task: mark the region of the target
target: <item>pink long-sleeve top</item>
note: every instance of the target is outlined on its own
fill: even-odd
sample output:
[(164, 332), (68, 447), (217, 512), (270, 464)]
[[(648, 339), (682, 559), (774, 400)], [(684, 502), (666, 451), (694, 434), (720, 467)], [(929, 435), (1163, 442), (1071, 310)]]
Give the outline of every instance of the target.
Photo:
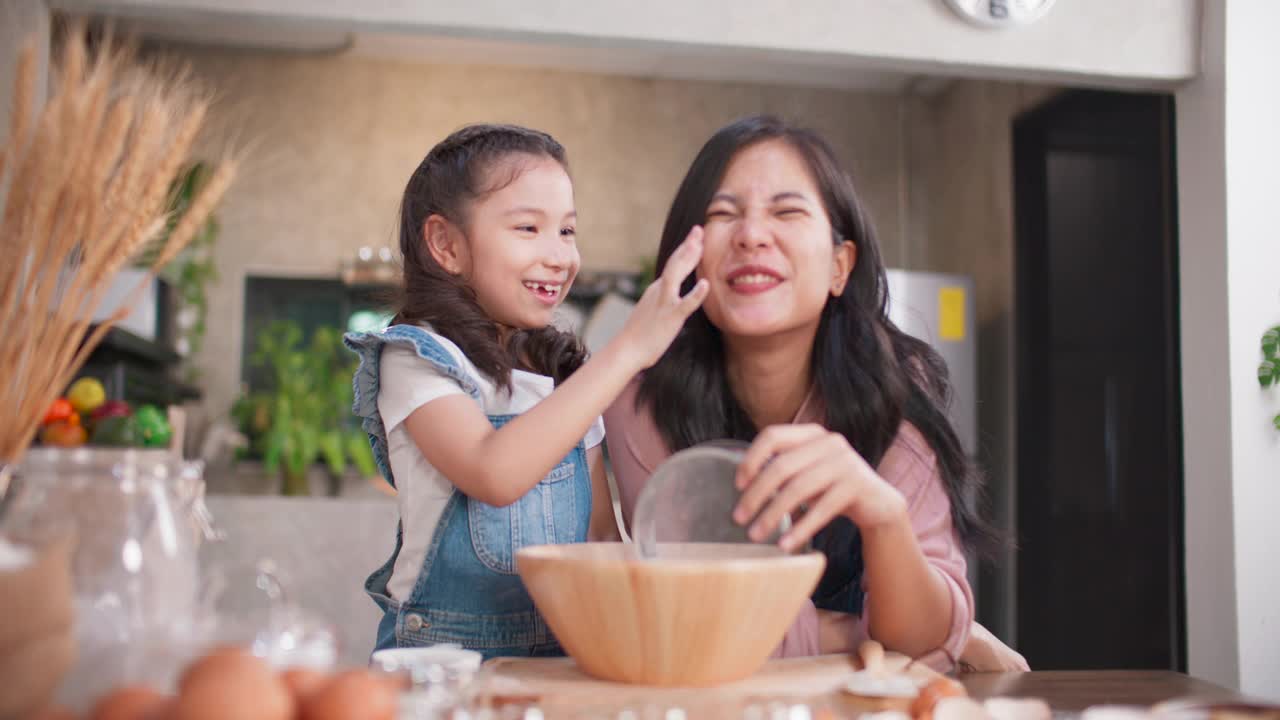
[[(876, 469), (879, 475), (901, 493), (907, 501), (910, 522), (920, 548), (930, 566), (942, 577), (951, 596), (950, 630), (942, 646), (919, 660), (937, 669), (949, 670), (966, 642), (974, 615), (972, 592), (966, 576), (966, 559), (952, 523), (950, 502), (937, 467), (935, 455), (917, 428), (904, 420), (895, 439)], [(671, 454), (646, 407), (635, 408), (639, 379), (633, 380), (605, 413), (606, 439), (618, 486), (624, 519), (628, 525), (640, 491), (656, 467)], [(809, 601), (791, 627), (774, 656), (800, 656), (820, 654), (819, 637), (820, 616), (815, 606)], [(822, 404), (810, 395), (792, 421), (798, 423), (823, 423)], [(869, 637), (865, 603), (863, 616), (849, 626), (854, 635), (847, 646), (854, 647)]]

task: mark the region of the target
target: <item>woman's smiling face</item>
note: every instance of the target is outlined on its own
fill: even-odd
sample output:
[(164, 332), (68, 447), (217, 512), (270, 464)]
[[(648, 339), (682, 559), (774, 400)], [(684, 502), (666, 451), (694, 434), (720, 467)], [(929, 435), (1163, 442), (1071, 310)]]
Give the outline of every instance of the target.
[(829, 296), (842, 292), (853, 265), (852, 243), (834, 244), (831, 224), (816, 182), (803, 156), (786, 140), (770, 139), (745, 147), (733, 157), (706, 210), (703, 257), (697, 273), (712, 283), (703, 308), (711, 322), (727, 336), (758, 337), (817, 327)]

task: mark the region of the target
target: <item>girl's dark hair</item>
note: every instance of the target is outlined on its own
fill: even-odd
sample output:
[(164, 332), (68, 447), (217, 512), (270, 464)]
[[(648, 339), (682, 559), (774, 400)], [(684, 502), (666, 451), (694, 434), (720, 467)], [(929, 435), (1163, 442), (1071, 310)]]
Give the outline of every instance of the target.
[(515, 154), (550, 158), (569, 170), (564, 148), (547, 133), (512, 125), (477, 124), (461, 128), (432, 148), (411, 176), (405, 189), (400, 209), (400, 247), (403, 258), (403, 285), (395, 301), (395, 323), (429, 323), (434, 331), (454, 341), (472, 363), (502, 388), (509, 388), (512, 368), (517, 367), (552, 377), (557, 384), (583, 364), (587, 351), (576, 337), (552, 327), (516, 330), (503, 344), (496, 322), (483, 311), (472, 289), (463, 278), (450, 274), (434, 260), (424, 240), (424, 221), (436, 213), (466, 231), (469, 225), (468, 210), (473, 202), (512, 183), (523, 170), (518, 164), (504, 167), (503, 162)]
[[(658, 273), (694, 225), (705, 223), (705, 213), (733, 156), (748, 146), (773, 138), (786, 142), (802, 156), (817, 185), (837, 243), (848, 240), (856, 244), (857, 261), (842, 295), (829, 298), (822, 313), (811, 356), (815, 389), (825, 406), (825, 427), (842, 434), (873, 467), (878, 464), (894, 440), (904, 419), (917, 427), (933, 451), (951, 506), (954, 527), (965, 546), (991, 551), (999, 537), (980, 516), (978, 508), (981, 480), (946, 415), (952, 392), (945, 363), (929, 345), (900, 331), (888, 318), (886, 277), (874, 231), (848, 176), (840, 167), (829, 145), (817, 134), (766, 115), (743, 118), (719, 130), (701, 149), (678, 190), (665, 223), (657, 258)], [(636, 404), (647, 406), (663, 438), (673, 452), (712, 439), (733, 438), (750, 441), (758, 431), (729, 386), (721, 334), (701, 309), (691, 317), (671, 347), (642, 378)], [(831, 558), (859, 550), (857, 532), (846, 519), (837, 519), (814, 540)], [(835, 591), (838, 578), (824, 577), (823, 584)], [(691, 277), (683, 290), (687, 293), (695, 279)]]

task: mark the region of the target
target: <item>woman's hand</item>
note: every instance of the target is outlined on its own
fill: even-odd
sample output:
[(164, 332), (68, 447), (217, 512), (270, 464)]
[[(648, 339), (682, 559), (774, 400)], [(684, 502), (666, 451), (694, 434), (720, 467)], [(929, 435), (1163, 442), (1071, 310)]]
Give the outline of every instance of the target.
[(976, 622), (972, 624), (969, 637), (961, 654), (960, 661), (961, 665), (966, 671), (979, 672), (1029, 672), (1029, 665), (1023, 656), (1006, 645), (983, 626)]
[(697, 267), (702, 255), (702, 227), (695, 226), (680, 246), (675, 250), (666, 263), (663, 274), (650, 284), (632, 311), (625, 325), (613, 342), (626, 359), (635, 364), (634, 371), (638, 372), (652, 366), (673, 342), (688, 317), (701, 305), (709, 290), (709, 282), (705, 279), (699, 280), (691, 290), (682, 297), (680, 293), (682, 283)]
[(756, 541), (763, 540), (777, 529), (784, 515), (790, 513), (793, 520), (792, 528), (779, 541), (784, 550), (790, 551), (807, 542), (834, 518), (843, 515), (853, 521), (864, 535), (874, 533), (879, 529), (908, 524), (906, 503), (901, 494), (881, 477), (849, 444), (845, 437), (816, 424), (770, 426), (760, 433), (747, 451), (737, 471), (736, 484), (743, 493), (733, 516), (741, 524), (753, 521), (748, 534)]

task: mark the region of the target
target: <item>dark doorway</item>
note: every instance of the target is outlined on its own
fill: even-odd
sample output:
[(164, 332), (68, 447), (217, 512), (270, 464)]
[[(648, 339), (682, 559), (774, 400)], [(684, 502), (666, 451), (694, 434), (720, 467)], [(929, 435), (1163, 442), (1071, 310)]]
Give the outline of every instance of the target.
[(1177, 292), (1177, 244), (1173, 98), (1167, 95), (1072, 91), (1016, 119), (1014, 129), (1016, 241), (1018, 528), (1017, 645), (1034, 669), (1140, 668), (1185, 669), (1182, 446)]

